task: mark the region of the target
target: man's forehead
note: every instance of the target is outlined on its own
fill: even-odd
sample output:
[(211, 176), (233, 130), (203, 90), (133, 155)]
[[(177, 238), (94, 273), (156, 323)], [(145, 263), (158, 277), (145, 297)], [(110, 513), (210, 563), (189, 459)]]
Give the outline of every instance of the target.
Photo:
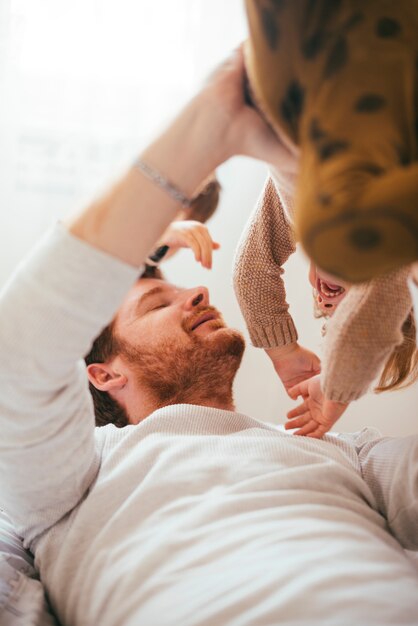
[(146, 294), (155, 293), (155, 294), (164, 293), (174, 294), (183, 290), (183, 289), (172, 284), (164, 280), (155, 278), (139, 278), (129, 291), (120, 308), (118, 313), (118, 317), (121, 318), (129, 317), (135, 314), (139, 303)]

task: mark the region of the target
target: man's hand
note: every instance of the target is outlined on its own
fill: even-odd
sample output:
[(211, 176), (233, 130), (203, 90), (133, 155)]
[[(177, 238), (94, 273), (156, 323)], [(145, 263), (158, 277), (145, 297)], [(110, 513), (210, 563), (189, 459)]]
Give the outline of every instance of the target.
[(282, 347), (267, 349), (266, 351), (273, 363), (274, 367), (284, 386), (290, 396), (290, 389), (299, 383), (318, 374), (321, 370), (319, 358), (312, 352), (304, 348), (296, 342)]
[(223, 123), (214, 128), (207, 133), (215, 138), (219, 136), (218, 143), (222, 145), (225, 151), (222, 161), (238, 153), (268, 162), (275, 165), (280, 171), (297, 174), (299, 166), (299, 149), (292, 146), (285, 146), (278, 138), (276, 134), (258, 111), (246, 101), (244, 84), (246, 80), (244, 62), (243, 45), (241, 45), (210, 75), (199, 97), (203, 96), (209, 100), (211, 110), (220, 110)]
[(195, 256), (196, 261), (201, 263), (204, 268), (211, 269), (212, 265), (212, 251), (220, 248), (220, 244), (213, 241), (207, 227), (203, 224), (197, 221), (189, 220), (173, 221), (166, 230), (157, 245), (160, 246), (164, 245), (169, 246), (169, 251), (164, 258), (168, 258), (171, 253), (182, 247), (191, 249)]
[(317, 376), (292, 387), (289, 391), (289, 395), (294, 399), (300, 396), (305, 400), (294, 409), (288, 412), (287, 416), (289, 420), (285, 425), (286, 430), (298, 428), (295, 434), (316, 438), (321, 438), (336, 422), (344, 412), (348, 405), (343, 403), (333, 401), (326, 399), (322, 391), (320, 383), (320, 377)]

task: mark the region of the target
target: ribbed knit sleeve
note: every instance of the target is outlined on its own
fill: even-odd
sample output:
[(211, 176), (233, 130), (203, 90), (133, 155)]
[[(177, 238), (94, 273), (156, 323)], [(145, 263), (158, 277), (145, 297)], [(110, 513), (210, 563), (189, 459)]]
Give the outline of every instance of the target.
[(289, 313), (285, 289), (282, 277), (284, 271), (282, 266), (296, 249), (292, 229), (285, 216), (284, 210), (272, 180), (268, 179), (257, 205), (242, 235), (235, 257), (233, 275), (235, 293), (247, 326), (252, 343), (255, 347), (271, 348), (285, 345), (297, 341), (297, 331), (292, 318)]
[(377, 508), (386, 518), (390, 531), (405, 549), (418, 551), (418, 435), (399, 438), (383, 438), (357, 445), (357, 451), (362, 470), (362, 476), (376, 499)]
[(35, 248), (22, 263), (0, 295), (0, 377), (1, 383), (0, 406), (0, 505), (5, 508), (28, 545), (72, 509), (83, 497), (97, 473), (99, 462), (94, 436), (94, 413), (83, 357), (88, 351), (92, 341), (113, 317), (124, 295), (135, 280), (139, 271), (73, 237), (63, 226), (56, 226)]
[(393, 350), (403, 340), (402, 326), (412, 306), (411, 297), (408, 288), (409, 267), (397, 271), (369, 282), (351, 288), (331, 319), (326, 334), (322, 367), (322, 386), (326, 397), (334, 401), (348, 403), (365, 394), (382, 369)]

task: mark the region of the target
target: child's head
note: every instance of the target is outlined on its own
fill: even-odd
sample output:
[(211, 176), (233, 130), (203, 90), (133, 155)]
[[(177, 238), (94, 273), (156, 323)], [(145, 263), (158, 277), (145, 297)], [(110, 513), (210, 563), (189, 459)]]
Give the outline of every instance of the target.
[(339, 278), (337, 283), (333, 277), (318, 269), (311, 261), (309, 273), (309, 280), (313, 288), (314, 302), (314, 313), (315, 317), (328, 317), (332, 316), (338, 305), (345, 296), (349, 288), (348, 284), (342, 282)]
[[(383, 369), (377, 386), (374, 391), (378, 393), (385, 391), (403, 388), (413, 384), (418, 378), (418, 351), (416, 343), (416, 329), (413, 308), (409, 314), (402, 326), (403, 342), (394, 348)], [(344, 298), (351, 286), (341, 281), (336, 282), (334, 278), (318, 269), (312, 262), (309, 273), (309, 280), (313, 287), (314, 305), (314, 317), (331, 317), (340, 303)]]

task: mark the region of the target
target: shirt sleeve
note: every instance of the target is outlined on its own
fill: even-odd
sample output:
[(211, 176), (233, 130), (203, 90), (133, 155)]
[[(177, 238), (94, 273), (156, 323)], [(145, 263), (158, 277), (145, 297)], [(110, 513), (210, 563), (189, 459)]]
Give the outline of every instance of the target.
[(418, 435), (401, 438), (378, 438), (371, 441), (360, 441), (355, 443), (363, 477), (374, 496), (377, 510), (386, 518), (389, 530), (404, 548), (410, 550), (418, 550)]
[(285, 345), (297, 341), (297, 331), (293, 320), (288, 311), (285, 288), (282, 276), (284, 272), (282, 266), (296, 249), (291, 227), (286, 218), (278, 195), (271, 179), (269, 177), (254, 212), (245, 228), (236, 252), (234, 263), (233, 278), (235, 293), (248, 329), (252, 344), (257, 347), (271, 348)]
[(57, 225), (24, 261), (1, 293), (0, 300), (0, 373), (1, 384), (0, 407), (0, 505), (7, 511), (27, 546), (44, 531), (55, 523), (79, 502), (95, 477), (99, 466), (99, 457), (95, 448), (93, 403), (89, 392), (83, 356), (89, 351), (92, 341), (112, 318), (123, 296), (138, 275), (139, 270), (125, 264), (75, 238), (61, 225)]
[(372, 281), (351, 287), (349, 291), (328, 324), (324, 347), (324, 357), (322, 363), (322, 382), (323, 390), (327, 398), (334, 401), (348, 403), (365, 394), (382, 369), (393, 350), (403, 340), (402, 326), (412, 307), (411, 297), (408, 288), (408, 268), (404, 268), (390, 274), (377, 278)]

